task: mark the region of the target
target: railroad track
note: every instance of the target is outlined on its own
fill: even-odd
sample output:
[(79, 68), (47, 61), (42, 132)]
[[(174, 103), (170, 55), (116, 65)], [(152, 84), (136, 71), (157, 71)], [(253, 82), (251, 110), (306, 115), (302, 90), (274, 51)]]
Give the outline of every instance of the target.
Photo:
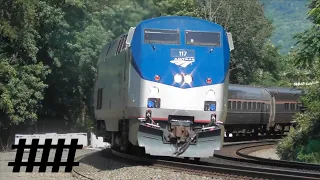
[[(78, 168), (77, 167), (73, 167), (72, 172), (71, 171), (72, 176), (78, 179), (83, 179), (92, 180), (96, 180), (92, 178), (91, 177), (86, 175), (80, 171), (76, 169)], [(97, 152), (94, 152), (86, 154), (76, 157), (74, 161), (77, 162), (79, 162), (81, 159), (94, 153), (95, 153)], [(80, 165), (82, 163), (79, 163), (79, 167)]]
[(240, 136), (228, 137), (224, 137), (224, 142), (234, 142), (251, 141), (261, 141), (266, 139), (279, 140), (286, 136), (287, 135), (261, 135), (257, 136)]
[[(222, 176), (228, 179), (252, 179), (256, 178), (271, 179), (288, 179), (292, 180), (299, 179), (304, 179), (308, 180), (315, 179), (320, 179), (320, 167), (317, 171), (311, 172), (313, 171), (302, 172), (295, 168), (288, 169), (280, 168), (274, 164), (270, 167), (262, 164), (258, 165), (249, 161), (259, 161), (252, 159), (247, 159), (248, 161), (244, 162), (239, 162), (237, 158), (233, 157), (233, 158), (214, 157), (209, 159), (202, 159), (198, 162), (181, 158), (165, 157), (157, 157), (153, 156), (141, 157), (136, 156), (120, 152), (116, 150), (111, 150), (114, 157), (121, 161), (125, 161), (129, 163), (135, 163), (142, 164), (154, 167), (164, 168), (181, 172), (185, 172), (210, 177)], [(84, 175), (81, 171), (74, 168), (73, 173), (74, 174), (82, 179), (88, 179), (93, 180), (93, 179)], [(256, 145), (252, 145), (252, 141), (247, 143), (247, 148), (254, 146), (262, 146), (262, 143), (256, 142)], [(245, 148), (237, 150), (241, 153), (237, 156), (241, 156), (241, 154)], [(80, 156), (77, 160), (82, 158), (85, 156)], [(226, 145), (230, 147), (235, 145)], [(273, 142), (267, 142), (271, 144)]]
[[(215, 153), (215, 155), (213, 156), (220, 158), (239, 162), (255, 164), (273, 167), (282, 167), (288, 169), (296, 169), (300, 171), (309, 172), (316, 172), (314, 173), (320, 172), (320, 165), (307, 163), (298, 162), (290, 161), (278, 160), (262, 158), (249, 155), (252, 152), (263, 149), (274, 147), (274, 146), (277, 141), (271, 140), (267, 140), (269, 141), (262, 142), (246, 143), (236, 145), (232, 144), (226, 145), (224, 150), (223, 153)], [(231, 150), (225, 150), (231, 147)]]
[(217, 163), (211, 160), (210, 162), (204, 161), (199, 162), (187, 160), (180, 158), (173, 158), (169, 157), (163, 158), (156, 157), (148, 158), (143, 158), (127, 154), (112, 150), (112, 152), (117, 156), (131, 160), (136, 162), (140, 162), (145, 163), (150, 165), (173, 169), (181, 171), (186, 171), (190, 173), (199, 174), (209, 176), (213, 176), (217, 175), (222, 176), (234, 178), (239, 178), (239, 175), (243, 179), (261, 178), (268, 179), (291, 179), (289, 180), (298, 179), (320, 179), (320, 170), (318, 173), (306, 172), (301, 172), (268, 168), (256, 167), (254, 165), (250, 167), (249, 166), (235, 165), (235, 162), (231, 163), (223, 161), (216, 159)]

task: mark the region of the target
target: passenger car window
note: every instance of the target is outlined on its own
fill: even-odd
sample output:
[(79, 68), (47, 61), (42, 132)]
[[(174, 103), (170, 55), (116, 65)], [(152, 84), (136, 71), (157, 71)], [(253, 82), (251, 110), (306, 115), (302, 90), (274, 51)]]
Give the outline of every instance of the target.
[(172, 30), (154, 29), (145, 29), (144, 32), (144, 42), (147, 43), (164, 44), (180, 44), (180, 34), (178, 30)]
[(295, 110), (295, 104), (294, 103), (290, 103), (290, 110)]
[(220, 33), (218, 32), (209, 32), (191, 31), (187, 31), (185, 32), (186, 38), (186, 44), (189, 45), (209, 46), (219, 47), (220, 45)]
[(236, 101), (232, 101), (232, 109), (236, 109)]
[(237, 109), (241, 109), (241, 104), (242, 104), (239, 100), (237, 103)]
[(289, 103), (285, 103), (284, 106), (285, 110), (289, 110)]
[(260, 110), (261, 110), (261, 103), (259, 102), (257, 102), (257, 109)]
[(243, 102), (243, 109), (248, 109), (247, 106), (248, 103), (247, 102)]
[(252, 104), (254, 110), (256, 110), (256, 102), (253, 102), (253, 106)]

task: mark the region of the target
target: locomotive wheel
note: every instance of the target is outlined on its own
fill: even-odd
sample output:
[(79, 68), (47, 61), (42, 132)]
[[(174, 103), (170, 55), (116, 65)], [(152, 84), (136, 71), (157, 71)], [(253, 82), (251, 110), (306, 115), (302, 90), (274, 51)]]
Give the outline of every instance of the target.
[(139, 157), (142, 157), (146, 156), (145, 151), (146, 150), (142, 147), (141, 147), (134, 145), (130, 142), (129, 141), (129, 145), (128, 152), (130, 154), (135, 155)]
[(258, 129), (254, 129), (254, 132), (252, 134), (253, 137), (258, 137)]
[(200, 158), (194, 158), (194, 161), (199, 162), (200, 160)]
[(228, 131), (226, 131), (226, 137), (229, 138), (230, 136), (229, 137), (230, 132)]
[(275, 135), (275, 132), (274, 127), (270, 127), (269, 131), (266, 132), (267, 136), (271, 137)]

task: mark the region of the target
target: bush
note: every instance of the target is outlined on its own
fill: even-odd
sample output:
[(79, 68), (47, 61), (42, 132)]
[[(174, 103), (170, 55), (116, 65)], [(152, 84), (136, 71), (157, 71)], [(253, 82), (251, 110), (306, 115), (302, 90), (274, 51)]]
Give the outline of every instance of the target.
[(319, 136), (320, 128), (320, 114), (318, 111), (320, 107), (320, 94), (318, 84), (308, 90), (307, 94), (301, 98), (302, 101), (307, 108), (307, 111), (303, 113), (297, 113), (294, 118), (297, 122), (297, 128), (289, 132), (288, 136), (283, 139), (277, 146), (277, 152), (280, 158), (286, 160), (300, 161), (312, 163), (320, 163), (320, 140)]
[(320, 138), (316, 138), (318, 139), (313, 139), (309, 140), (307, 146), (300, 147), (299, 149), (300, 149), (298, 153), (297, 154), (297, 160), (299, 161), (311, 163), (315, 163), (320, 164)]

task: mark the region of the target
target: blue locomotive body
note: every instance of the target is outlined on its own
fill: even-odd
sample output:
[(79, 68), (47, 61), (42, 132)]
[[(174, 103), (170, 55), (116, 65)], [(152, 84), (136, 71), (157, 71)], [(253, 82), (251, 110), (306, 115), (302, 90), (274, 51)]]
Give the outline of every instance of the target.
[(213, 155), (213, 151), (221, 148), (223, 141), (223, 129), (219, 124), (225, 121), (227, 110), (228, 75), (230, 56), (230, 52), (233, 48), (231, 34), (226, 32), (220, 25), (201, 19), (182, 16), (165, 16), (142, 21), (138, 25), (105, 46), (98, 62), (98, 76), (95, 86), (95, 94), (96, 100), (95, 117), (103, 127), (113, 146), (119, 146), (125, 150), (131, 145), (143, 148), (147, 154), (165, 156), (172, 156), (176, 154), (185, 157), (208, 157)]

